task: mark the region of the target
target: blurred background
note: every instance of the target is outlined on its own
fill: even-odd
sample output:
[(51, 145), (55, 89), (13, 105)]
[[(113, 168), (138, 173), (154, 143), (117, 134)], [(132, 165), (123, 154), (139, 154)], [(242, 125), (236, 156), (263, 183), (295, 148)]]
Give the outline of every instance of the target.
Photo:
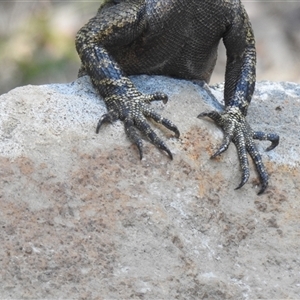
[[(60, 1), (45, 0), (41, 1), (9, 0), (0, 0), (0, 94), (5, 93), (15, 87), (28, 84), (38, 84), (70, 82), (76, 79), (80, 63), (75, 48), (74, 41), (76, 33), (91, 17), (95, 15), (101, 1), (68, 0)], [(242, 0), (250, 17), (255, 33), (258, 56), (257, 75), (257, 80), (288, 81), (300, 82), (300, 1), (252, 1)], [(219, 58), (211, 83), (224, 81), (224, 74), (226, 59), (224, 48), (221, 44)]]

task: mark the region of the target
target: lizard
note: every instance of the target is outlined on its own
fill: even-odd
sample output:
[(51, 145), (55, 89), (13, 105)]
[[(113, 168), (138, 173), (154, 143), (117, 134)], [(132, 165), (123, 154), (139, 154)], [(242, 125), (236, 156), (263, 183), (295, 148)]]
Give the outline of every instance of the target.
[(207, 117), (213, 120), (225, 132), (221, 145), (212, 157), (213, 158), (226, 151), (231, 142), (235, 144), (242, 172), (241, 181), (236, 189), (241, 188), (248, 180), (250, 175), (248, 155), (252, 158), (261, 182), (261, 187), (258, 194), (262, 194), (268, 186), (269, 176), (254, 140), (267, 140), (272, 143), (266, 150), (273, 150), (279, 143), (279, 136), (275, 133), (266, 133), (262, 131), (254, 131), (246, 120), (247, 112), (255, 88), (256, 76), (256, 51), (253, 30), (247, 13), (240, 0), (105, 0), (96, 13), (76, 34), (75, 45), (81, 61), (81, 65), (78, 76), (88, 75), (93, 85), (105, 102), (108, 112), (101, 116), (96, 128), (97, 134), (103, 123), (112, 123), (118, 119), (122, 121), (128, 138), (137, 146), (141, 160), (143, 156), (143, 144), (141, 135), (146, 136), (155, 146), (164, 151), (173, 160), (173, 155), (166, 144), (155, 132), (148, 123), (149, 118), (161, 124), (173, 132), (178, 139), (181, 133), (173, 122), (157, 113), (150, 105), (152, 101), (160, 100), (166, 103), (169, 97), (160, 91), (153, 94), (140, 93), (128, 76), (142, 74), (170, 76), (187, 80), (204, 81), (208, 84), (216, 62), (219, 43), (222, 39), (226, 49), (227, 60), (225, 74), (224, 100), (225, 106), (223, 112), (213, 111), (199, 113), (198, 118)]

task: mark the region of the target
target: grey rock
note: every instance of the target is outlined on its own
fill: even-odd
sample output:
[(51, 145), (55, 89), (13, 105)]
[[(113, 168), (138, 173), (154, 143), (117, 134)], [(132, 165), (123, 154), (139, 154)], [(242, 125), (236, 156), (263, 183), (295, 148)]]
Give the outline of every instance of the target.
[(98, 119), (106, 110), (103, 102), (93, 90), (87, 76), (72, 83), (20, 87), (0, 97), (0, 222), (1, 226), (0, 269), (0, 296), (6, 299), (97, 299), (274, 299), (285, 298), (296, 299), (300, 293), (299, 222), (300, 209), (298, 203), (300, 182), (299, 169), (299, 127), (300, 85), (289, 83), (259, 82), (248, 115), (248, 120), (254, 129), (278, 133), (282, 137), (279, 146), (271, 152), (264, 152), (268, 142), (260, 142), (259, 147), (270, 176), (270, 185), (263, 196), (257, 196), (259, 181), (251, 164), (251, 179), (241, 190), (234, 190), (241, 177), (235, 146), (231, 146), (220, 158), (211, 161), (210, 157), (222, 140), (222, 132), (209, 120), (195, 118), (201, 111), (223, 108), (210, 94), (222, 102), (222, 84), (212, 87), (210, 92), (205, 85), (163, 77), (138, 76), (132, 78), (141, 91), (150, 93), (157, 90), (168, 93), (170, 97), (168, 104), (152, 103), (155, 109), (177, 124), (182, 135), (178, 140), (166, 129), (156, 124), (152, 124), (160, 136), (165, 139), (174, 155), (173, 161), (145, 140), (143, 161), (139, 161), (137, 149), (126, 139), (121, 122), (104, 125), (96, 136), (95, 129)]

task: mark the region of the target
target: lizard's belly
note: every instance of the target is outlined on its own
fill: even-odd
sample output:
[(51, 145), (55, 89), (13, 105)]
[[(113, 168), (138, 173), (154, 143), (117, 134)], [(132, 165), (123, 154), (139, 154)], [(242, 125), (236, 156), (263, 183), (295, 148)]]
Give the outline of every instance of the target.
[(147, 46), (139, 44), (131, 45), (131, 47), (127, 47), (113, 51), (113, 55), (125, 73), (129, 75), (138, 74), (167, 75), (187, 79), (205, 80), (208, 83), (216, 62), (217, 54), (217, 45), (206, 50), (207, 47), (192, 47), (187, 44), (173, 44), (169, 46), (162, 43), (154, 43), (153, 45)]

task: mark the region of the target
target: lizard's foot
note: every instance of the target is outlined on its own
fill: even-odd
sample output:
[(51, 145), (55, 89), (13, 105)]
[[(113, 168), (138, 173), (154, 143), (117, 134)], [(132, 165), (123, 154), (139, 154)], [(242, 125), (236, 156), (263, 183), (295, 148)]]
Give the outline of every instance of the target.
[(102, 124), (106, 122), (112, 122), (118, 119), (124, 122), (125, 132), (130, 139), (138, 148), (141, 160), (143, 156), (143, 145), (142, 140), (138, 132), (139, 131), (143, 134), (145, 134), (154, 145), (167, 153), (170, 158), (173, 159), (172, 153), (166, 145), (163, 140), (160, 139), (148, 123), (146, 117), (151, 118), (158, 123), (163, 125), (170, 130), (174, 132), (176, 137), (178, 138), (180, 134), (178, 128), (169, 120), (161, 116), (152, 109), (149, 104), (152, 101), (160, 100), (166, 103), (168, 99), (167, 95), (161, 93), (157, 93), (149, 95), (145, 95), (137, 92), (134, 97), (114, 96), (109, 99), (105, 99), (108, 107), (108, 112), (101, 117), (97, 125), (96, 133), (98, 133)]
[(261, 180), (261, 188), (258, 195), (262, 194), (268, 186), (268, 175), (264, 166), (260, 155), (254, 142), (254, 139), (271, 141), (271, 145), (266, 150), (268, 151), (273, 149), (279, 144), (279, 136), (276, 134), (268, 134), (261, 132), (254, 132), (246, 121), (245, 117), (238, 108), (229, 108), (223, 113), (219, 113), (215, 111), (202, 113), (197, 117), (199, 118), (207, 116), (216, 122), (224, 131), (224, 138), (223, 142), (212, 158), (213, 158), (219, 155), (227, 149), (231, 141), (236, 145), (239, 159), (242, 170), (242, 179), (237, 189), (241, 188), (247, 181), (250, 175), (249, 168), (249, 164), (247, 156), (247, 152), (249, 153), (255, 165)]

